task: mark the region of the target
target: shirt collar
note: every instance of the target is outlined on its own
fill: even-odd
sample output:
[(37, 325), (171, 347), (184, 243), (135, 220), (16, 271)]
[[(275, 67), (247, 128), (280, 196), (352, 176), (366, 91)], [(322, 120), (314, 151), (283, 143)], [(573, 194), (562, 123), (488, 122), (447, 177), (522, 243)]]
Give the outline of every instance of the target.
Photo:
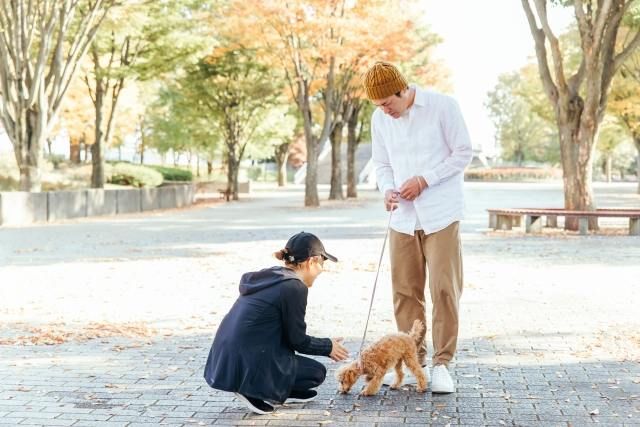
[(426, 96), (424, 92), (421, 88), (416, 85), (411, 85), (410, 87), (414, 89), (415, 89), (415, 96), (413, 104), (414, 105), (422, 106), (423, 107), (427, 105), (427, 101)]

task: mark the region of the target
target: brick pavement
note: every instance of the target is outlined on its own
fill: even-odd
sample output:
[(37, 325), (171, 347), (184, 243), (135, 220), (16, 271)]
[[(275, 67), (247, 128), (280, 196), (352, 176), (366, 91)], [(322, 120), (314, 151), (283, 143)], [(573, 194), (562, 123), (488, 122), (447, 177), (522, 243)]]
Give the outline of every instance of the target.
[[(231, 395), (210, 389), (202, 379), (202, 370), (215, 326), (235, 297), (238, 274), (248, 265), (263, 265), (282, 237), (303, 227), (327, 236), (327, 246), (338, 249), (341, 264), (330, 267), (312, 290), (308, 309), (309, 327), (315, 335), (344, 335), (353, 354), (358, 346), (381, 240), (375, 229), (386, 222), (383, 215), (374, 216), (378, 196), (364, 194), (362, 202), (309, 211), (294, 208), (300, 194), (293, 192), (282, 199), (263, 199), (149, 217), (132, 217), (124, 222), (108, 220), (0, 231), (0, 241), (22, 230), (20, 242), (9, 240), (11, 251), (0, 263), (0, 339), (8, 343), (22, 335), (37, 334), (32, 327), (52, 327), (64, 343), (56, 345), (0, 345), (0, 425), (91, 426), (212, 425), (356, 426), (441, 425), (640, 425), (640, 318), (637, 314), (640, 287), (640, 240), (623, 236), (576, 238), (570, 236), (534, 237), (489, 234), (468, 224), (464, 234), (466, 286), (462, 303), (462, 324), (457, 358), (452, 368), (458, 391), (452, 395), (417, 394), (409, 387), (395, 392), (385, 388), (374, 398), (337, 394), (333, 374), (337, 365), (325, 359), (330, 373), (315, 402), (281, 407), (271, 416), (251, 416)], [(393, 329), (387, 268), (384, 264), (368, 337), (373, 338)], [(90, 322), (148, 326), (124, 329), (85, 341)], [(273, 225), (271, 237), (251, 217), (251, 205), (263, 213), (262, 221)], [(68, 238), (61, 250), (49, 250), (42, 241), (57, 242)], [(375, 230), (363, 232), (363, 222)], [(95, 237), (87, 247), (87, 234)], [(470, 223), (480, 214), (473, 210)]]

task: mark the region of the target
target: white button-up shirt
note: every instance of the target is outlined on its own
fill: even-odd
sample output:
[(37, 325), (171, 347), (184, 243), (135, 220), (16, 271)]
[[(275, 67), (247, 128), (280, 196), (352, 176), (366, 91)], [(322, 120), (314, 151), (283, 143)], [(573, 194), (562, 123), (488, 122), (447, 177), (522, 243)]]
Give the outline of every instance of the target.
[(413, 105), (400, 117), (395, 119), (387, 115), (379, 108), (373, 113), (371, 126), (372, 132), (372, 158), (376, 171), (377, 184), (383, 194), (390, 189), (399, 189), (406, 180), (417, 175), (423, 176), (429, 186), (413, 201), (400, 199), (399, 205), (392, 215), (391, 228), (399, 232), (412, 235), (416, 229), (422, 229), (428, 234), (442, 230), (452, 223), (463, 218), (464, 205), (463, 192), (463, 171), (472, 159), (472, 148), (470, 138), (458, 104), (452, 97), (412, 86), (416, 91)]

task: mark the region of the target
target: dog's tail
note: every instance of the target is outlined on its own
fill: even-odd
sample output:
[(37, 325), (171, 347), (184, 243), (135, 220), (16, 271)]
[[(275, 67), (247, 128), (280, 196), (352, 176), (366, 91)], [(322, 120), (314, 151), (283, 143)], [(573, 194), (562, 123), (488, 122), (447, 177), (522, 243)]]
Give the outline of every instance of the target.
[(425, 329), (424, 325), (422, 321), (418, 319), (416, 319), (413, 324), (412, 328), (409, 333), (409, 335), (413, 338), (415, 342), (419, 345), (421, 341), (422, 335)]

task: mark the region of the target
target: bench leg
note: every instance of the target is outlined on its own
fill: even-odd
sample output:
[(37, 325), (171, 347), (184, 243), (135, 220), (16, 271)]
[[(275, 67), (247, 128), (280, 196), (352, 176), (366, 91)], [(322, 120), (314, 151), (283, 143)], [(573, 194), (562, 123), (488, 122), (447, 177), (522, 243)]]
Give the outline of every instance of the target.
[(513, 225), (512, 222), (512, 216), (506, 215), (497, 215), (496, 225), (496, 229), (503, 230), (511, 230)]
[(497, 223), (496, 214), (492, 213), (490, 213), (489, 216), (489, 228), (490, 228), (494, 230), (497, 228)]
[(640, 218), (630, 218), (629, 221), (629, 235), (640, 235)]
[(580, 235), (586, 235), (588, 234), (589, 224), (589, 218), (585, 217), (580, 217), (579, 220), (579, 231)]
[(548, 215), (546, 218), (546, 226), (550, 228), (556, 228), (558, 227), (557, 222), (557, 216), (555, 215)]
[(537, 232), (541, 232), (542, 228), (542, 216), (526, 215), (525, 218), (525, 229), (526, 233)]

